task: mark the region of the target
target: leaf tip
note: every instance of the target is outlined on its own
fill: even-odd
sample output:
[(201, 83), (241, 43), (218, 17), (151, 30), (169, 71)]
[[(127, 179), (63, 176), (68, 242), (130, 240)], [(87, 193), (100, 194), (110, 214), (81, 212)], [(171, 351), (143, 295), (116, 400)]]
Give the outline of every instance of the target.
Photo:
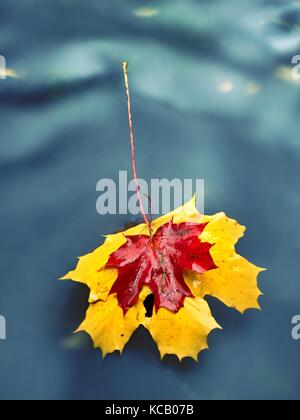
[(58, 278), (59, 281), (69, 280), (71, 279), (72, 271), (68, 273), (67, 274)]

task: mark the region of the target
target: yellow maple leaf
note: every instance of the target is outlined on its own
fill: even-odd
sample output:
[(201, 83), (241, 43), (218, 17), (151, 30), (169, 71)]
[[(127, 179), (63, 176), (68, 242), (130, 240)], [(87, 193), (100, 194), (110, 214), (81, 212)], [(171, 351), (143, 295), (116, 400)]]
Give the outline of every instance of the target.
[(215, 329), (221, 328), (214, 319), (207, 303), (204, 299), (206, 295), (214, 296), (228, 306), (235, 308), (241, 312), (251, 308), (259, 308), (258, 298), (261, 294), (257, 284), (257, 276), (263, 269), (255, 266), (237, 254), (235, 248), (237, 241), (243, 236), (245, 229), (234, 220), (230, 219), (223, 213), (210, 216), (201, 215), (196, 208), (195, 198), (176, 210), (153, 221), (151, 227), (153, 235), (169, 222), (178, 225), (185, 223), (206, 225), (199, 238), (199, 242), (211, 244), (210, 254), (217, 268), (209, 270), (201, 274), (189, 270), (184, 272), (184, 281), (192, 294), (184, 299), (182, 307), (177, 311), (172, 311), (163, 306), (147, 315), (145, 301), (153, 292), (148, 284), (143, 286), (135, 303), (125, 312), (121, 306), (116, 293), (110, 293), (118, 277), (118, 269), (107, 265), (111, 256), (128, 242), (129, 237), (150, 236), (149, 227), (146, 223), (117, 234), (107, 236), (104, 244), (91, 253), (80, 258), (77, 267), (62, 278), (86, 284), (90, 288), (89, 307), (84, 321), (76, 332), (85, 331), (92, 337), (96, 349), (100, 348), (104, 356), (117, 350), (122, 352), (135, 330), (140, 326), (145, 327), (156, 342), (162, 359), (166, 354), (174, 354), (181, 360), (187, 356), (197, 360), (199, 352), (208, 348), (207, 340), (210, 333)]

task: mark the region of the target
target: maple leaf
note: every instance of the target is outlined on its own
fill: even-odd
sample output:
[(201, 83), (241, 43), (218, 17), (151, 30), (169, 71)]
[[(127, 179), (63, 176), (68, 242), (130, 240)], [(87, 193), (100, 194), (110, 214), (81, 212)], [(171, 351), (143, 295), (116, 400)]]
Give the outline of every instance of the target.
[[(200, 351), (208, 348), (207, 339), (211, 331), (220, 327), (213, 317), (205, 299), (206, 295), (214, 296), (227, 305), (241, 312), (251, 308), (259, 308), (258, 299), (261, 294), (257, 284), (257, 276), (263, 269), (255, 266), (236, 253), (235, 248), (236, 243), (244, 234), (245, 228), (222, 213), (211, 216), (203, 216), (196, 210), (195, 199), (173, 212), (154, 220), (152, 224), (152, 238), (147, 224), (141, 224), (124, 232), (108, 236), (103, 245), (91, 253), (80, 258), (76, 269), (67, 274), (64, 278), (87, 284), (90, 289), (90, 305), (84, 321), (77, 331), (85, 331), (92, 337), (95, 346), (100, 348), (104, 356), (117, 350), (122, 351), (136, 329), (141, 325), (147, 328), (156, 342), (162, 358), (167, 354), (176, 354), (180, 360), (185, 357), (193, 357), (196, 361)], [(149, 315), (144, 302), (154, 293), (155, 310)]]
[(127, 243), (110, 256), (107, 266), (118, 269), (118, 277), (112, 288), (110, 293), (116, 293), (120, 305), (126, 313), (137, 301), (142, 288), (146, 284), (154, 294), (154, 300), (156, 311), (163, 307), (175, 313), (182, 307), (186, 297), (194, 297), (184, 280), (183, 270), (192, 270), (200, 275), (207, 271), (217, 268), (209, 252), (212, 244), (201, 242), (199, 238), (206, 225), (187, 223), (175, 224), (171, 221), (159, 228), (153, 237), (143, 235), (128, 237)]

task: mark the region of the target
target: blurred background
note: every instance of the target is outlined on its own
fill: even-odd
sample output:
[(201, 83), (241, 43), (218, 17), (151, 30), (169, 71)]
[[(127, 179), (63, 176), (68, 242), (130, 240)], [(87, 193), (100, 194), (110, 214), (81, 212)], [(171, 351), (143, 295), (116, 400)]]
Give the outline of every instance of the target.
[[(0, 399), (298, 399), (300, 395), (300, 342), (291, 339), (291, 317), (300, 313), (299, 244), (299, 183), (300, 169), (299, 140), (300, 82), (292, 77), (292, 57), (300, 53), (300, 2), (285, 0), (128, 0), (43, 0), (0, 0), (0, 52), (7, 60), (7, 80), (0, 80), (0, 222), (0, 283), (0, 314), (7, 318), (7, 341), (0, 341)], [(88, 293), (87, 287), (70, 282), (60, 282), (56, 279), (74, 267), (77, 256), (88, 253), (103, 241), (102, 235), (121, 229), (133, 219), (129, 216), (99, 216), (96, 211), (96, 182), (103, 177), (117, 179), (119, 170), (131, 170), (127, 118), (121, 64), (125, 59), (130, 61), (130, 77), (139, 173), (142, 178), (204, 178), (206, 182), (206, 213), (223, 211), (248, 227), (247, 235), (239, 244), (238, 251), (257, 264), (269, 268), (260, 278), (262, 312), (250, 310), (243, 316), (212, 299), (208, 299), (215, 317), (225, 330), (213, 332), (209, 340), (211, 350), (200, 354), (199, 364), (186, 359), (181, 365), (173, 356), (160, 361), (156, 346), (146, 332), (139, 330), (128, 345), (122, 358), (116, 353), (103, 361), (99, 351), (93, 351), (90, 338), (84, 334), (72, 336), (72, 332), (84, 318)]]

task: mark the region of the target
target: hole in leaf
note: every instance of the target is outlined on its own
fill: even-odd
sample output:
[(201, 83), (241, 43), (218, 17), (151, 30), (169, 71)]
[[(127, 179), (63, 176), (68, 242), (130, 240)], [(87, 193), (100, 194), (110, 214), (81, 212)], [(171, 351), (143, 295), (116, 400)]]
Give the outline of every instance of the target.
[(146, 310), (146, 315), (144, 315), (148, 318), (151, 318), (153, 314), (154, 304), (154, 294), (149, 294), (144, 301), (144, 306)]

